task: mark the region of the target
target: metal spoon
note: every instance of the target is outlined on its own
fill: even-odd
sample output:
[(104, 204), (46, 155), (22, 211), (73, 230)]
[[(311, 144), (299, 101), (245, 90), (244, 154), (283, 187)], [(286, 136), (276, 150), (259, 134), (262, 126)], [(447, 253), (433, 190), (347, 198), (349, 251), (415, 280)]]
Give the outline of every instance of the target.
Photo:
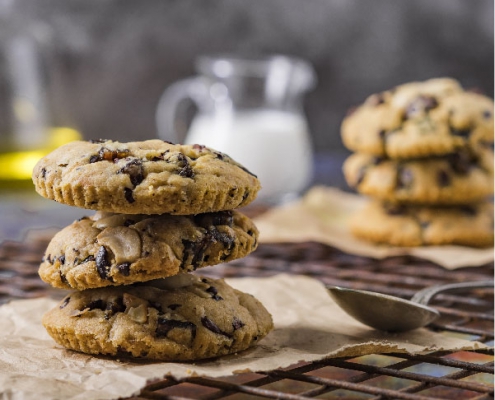
[(436, 309), (427, 306), (431, 299), (442, 292), (453, 292), (471, 289), (493, 287), (495, 281), (477, 281), (434, 286), (419, 291), (409, 300), (374, 292), (344, 288), (336, 286), (327, 286), (330, 295), (341, 308), (348, 314), (364, 324), (379, 330), (393, 332), (403, 332), (425, 326), (432, 322), (441, 315)]

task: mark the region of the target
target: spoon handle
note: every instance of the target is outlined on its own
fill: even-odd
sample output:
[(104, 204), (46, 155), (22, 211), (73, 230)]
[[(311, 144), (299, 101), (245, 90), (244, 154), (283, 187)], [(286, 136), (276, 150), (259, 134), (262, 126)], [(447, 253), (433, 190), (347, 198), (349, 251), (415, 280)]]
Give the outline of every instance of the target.
[(411, 299), (411, 301), (424, 305), (427, 305), (430, 301), (433, 298), (437, 295), (442, 292), (449, 291), (453, 292), (468, 289), (487, 288), (494, 287), (494, 280), (488, 280), (486, 281), (480, 281), (466, 282), (450, 284), (434, 286), (426, 288), (417, 292)]

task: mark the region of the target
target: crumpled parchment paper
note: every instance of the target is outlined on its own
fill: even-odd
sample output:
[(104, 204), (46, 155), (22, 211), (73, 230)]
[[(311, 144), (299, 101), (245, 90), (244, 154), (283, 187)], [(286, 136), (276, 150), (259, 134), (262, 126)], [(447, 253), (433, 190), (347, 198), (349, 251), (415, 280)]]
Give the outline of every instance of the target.
[(494, 248), (482, 249), (458, 246), (393, 247), (382, 245), (378, 245), (358, 239), (352, 235), (348, 228), (348, 220), (351, 215), (365, 204), (367, 198), (341, 191), (335, 188), (318, 186), (311, 189), (302, 199), (270, 210), (254, 220), (260, 232), (260, 243), (298, 242), (313, 241), (323, 243), (337, 248), (347, 253), (379, 259), (399, 255), (411, 255), (435, 262), (447, 269), (454, 269), (462, 267), (482, 265), (494, 261)]
[(275, 329), (254, 348), (238, 354), (207, 361), (186, 363), (135, 362), (90, 356), (66, 350), (55, 344), (41, 325), (41, 315), (57, 303), (47, 298), (15, 301), (0, 307), (0, 399), (19, 400), (65, 399), (74, 400), (110, 399), (130, 396), (139, 392), (149, 380), (169, 375), (179, 378), (196, 375), (202, 375), (212, 377), (225, 376), (244, 371), (263, 371), (291, 365), (300, 361), (312, 361), (334, 356), (356, 356), (374, 353), (398, 352), (419, 353), (438, 350), (474, 349), (484, 347), (481, 343), (463, 340), (422, 329), (400, 334), (388, 334), (373, 330), (348, 317), (331, 299), (323, 285), (314, 279), (302, 276), (280, 275), (269, 278), (245, 278), (229, 279), (228, 283), (238, 289), (255, 295), (273, 315)]

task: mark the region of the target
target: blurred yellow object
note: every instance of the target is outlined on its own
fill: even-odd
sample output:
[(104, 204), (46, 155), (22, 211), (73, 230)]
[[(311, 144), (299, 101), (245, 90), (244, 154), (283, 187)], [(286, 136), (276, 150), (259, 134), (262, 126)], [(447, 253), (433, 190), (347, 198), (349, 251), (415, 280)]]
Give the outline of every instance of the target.
[(72, 128), (66, 127), (57, 127), (50, 130), (48, 147), (50, 151), (72, 141), (81, 140), (82, 136), (79, 131)]
[(83, 137), (77, 130), (67, 127), (56, 127), (50, 129), (47, 143), (43, 148), (35, 150), (23, 151), (16, 151), (4, 153), (0, 152), (0, 187), (5, 188), (24, 187), (30, 185), (32, 171), (37, 162), (44, 156), (56, 148), (62, 145), (75, 140), (79, 140)]

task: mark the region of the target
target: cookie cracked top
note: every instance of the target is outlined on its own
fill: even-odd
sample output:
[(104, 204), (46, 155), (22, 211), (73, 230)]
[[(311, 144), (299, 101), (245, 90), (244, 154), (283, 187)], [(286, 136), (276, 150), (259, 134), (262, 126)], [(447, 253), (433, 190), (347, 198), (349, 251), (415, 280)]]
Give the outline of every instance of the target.
[(124, 143), (108, 140), (75, 141), (58, 148), (40, 160), (33, 170), (33, 180), (37, 192), (45, 197), (68, 205), (97, 210), (129, 214), (161, 214), (166, 213), (182, 215), (228, 210), (244, 206), (254, 200), (261, 186), (257, 177), (227, 155), (201, 145), (178, 145), (158, 140)]
[(103, 212), (97, 212), (93, 217), (85, 217), (64, 228), (53, 237), (46, 250), (39, 271), (40, 278), (55, 287), (81, 290), (109, 286), (124, 285), (172, 276), (243, 257), (256, 249), (258, 242), (258, 231), (250, 219), (237, 211), (224, 211), (214, 213), (198, 214), (193, 216), (116, 214)]
[(447, 154), (455, 152), (458, 148), (477, 148), (480, 143), (493, 143), (493, 100), (480, 94), (464, 91), (456, 80), (445, 78), (438, 78), (425, 81), (405, 84), (384, 92), (371, 95), (365, 102), (350, 113), (343, 121), (341, 131), (344, 144), (349, 150), (397, 159), (405, 159)]

